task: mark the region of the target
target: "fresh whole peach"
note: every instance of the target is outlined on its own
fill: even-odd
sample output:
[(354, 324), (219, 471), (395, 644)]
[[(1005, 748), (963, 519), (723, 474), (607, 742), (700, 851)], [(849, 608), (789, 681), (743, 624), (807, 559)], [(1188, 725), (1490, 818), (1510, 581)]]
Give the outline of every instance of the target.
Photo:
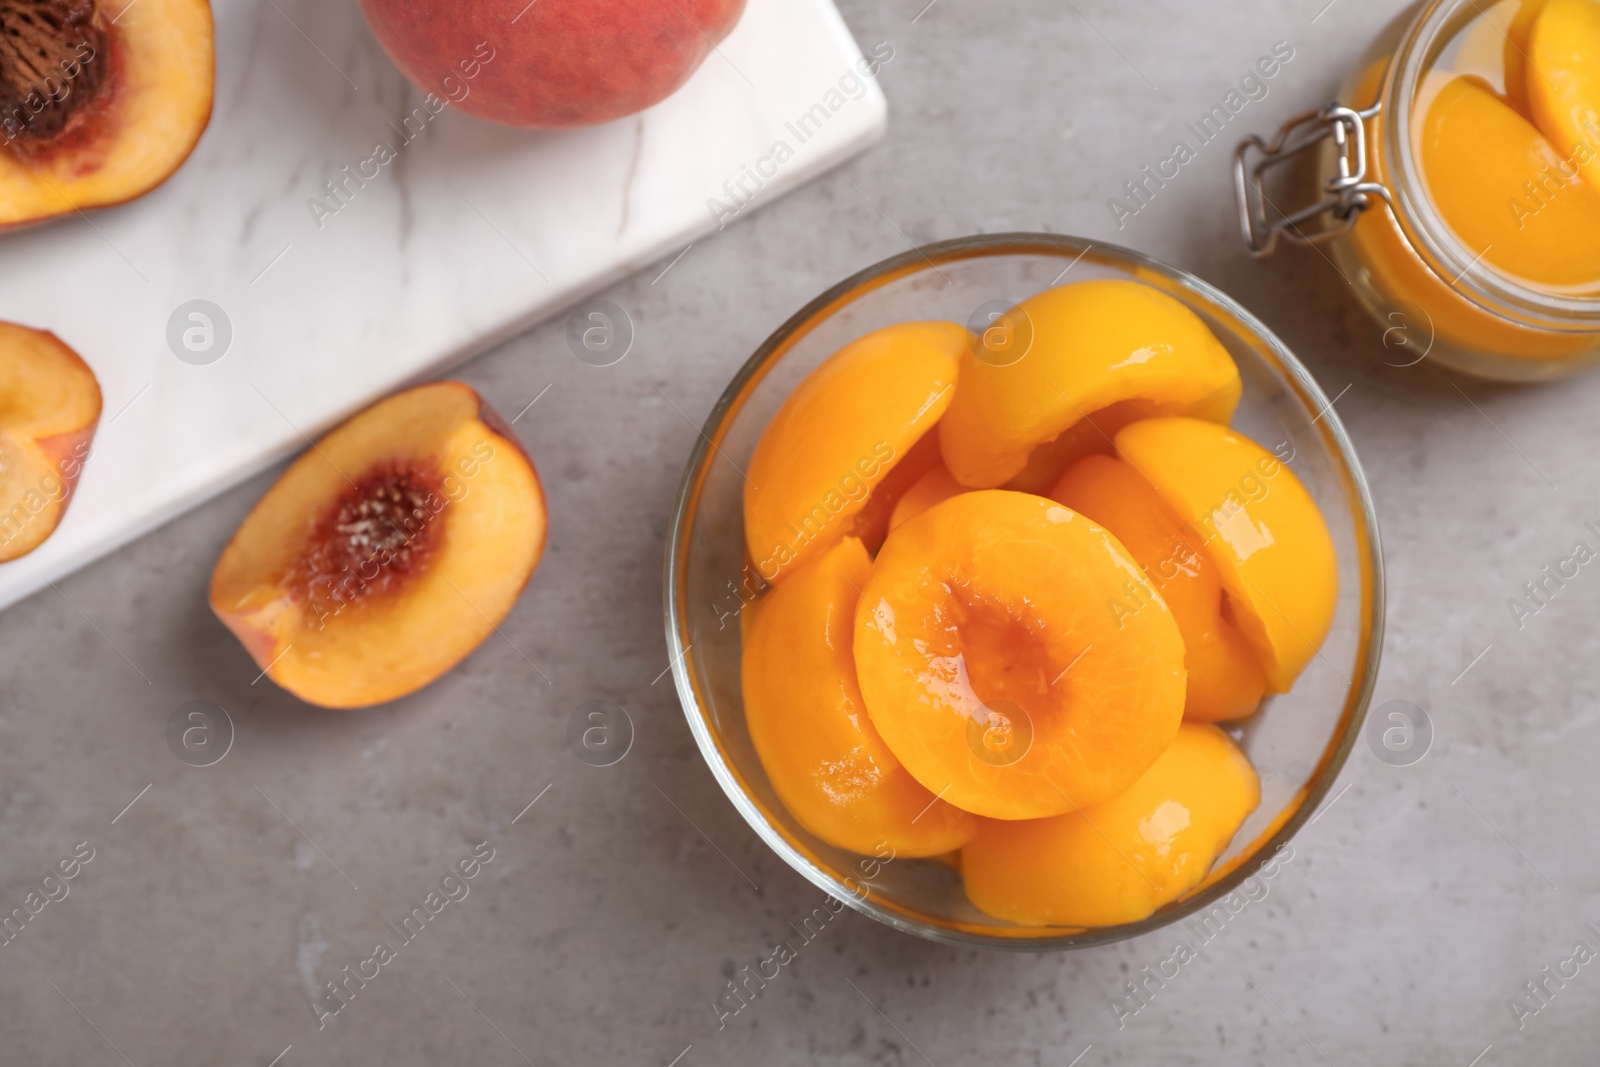
[(523, 6), (520, 0), (364, 0), (361, 4), (373, 32), (400, 69), (420, 87), (481, 118), (519, 127), (557, 128), (593, 125), (638, 112), (664, 99), (683, 84), (738, 21), (745, 0), (536, 0)]

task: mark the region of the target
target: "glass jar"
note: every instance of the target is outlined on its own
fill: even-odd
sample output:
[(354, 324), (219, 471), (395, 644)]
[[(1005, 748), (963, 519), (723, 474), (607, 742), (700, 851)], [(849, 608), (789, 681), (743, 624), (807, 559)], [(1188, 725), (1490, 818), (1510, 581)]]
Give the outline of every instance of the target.
[[(1472, 248), (1443, 217), (1425, 179), (1421, 147), (1425, 105), (1443, 84), (1437, 74), (1473, 73), (1498, 92), (1517, 82), (1515, 78), (1493, 85), (1495, 56), (1522, 54), (1505, 31), (1526, 0), (1424, 0), (1404, 12), (1379, 35), (1340, 90), (1340, 101), (1289, 121), (1270, 142), (1251, 136), (1235, 150), (1234, 175), (1242, 232), (1252, 256), (1271, 256), (1280, 238), (1299, 244), (1327, 244), (1336, 267), (1380, 326), (1391, 364), (1408, 365), (1429, 358), (1466, 373), (1499, 380), (1530, 381), (1565, 375), (1600, 359), (1600, 276), (1579, 284), (1543, 285), (1508, 273), (1486, 259), (1491, 247)], [(1269, 194), (1265, 177), (1278, 165), (1303, 156), (1314, 156), (1323, 199), (1302, 207), (1288, 189), (1282, 210)], [(1537, 191), (1506, 189), (1506, 206)], [(1483, 211), (1505, 208), (1485, 197)]]

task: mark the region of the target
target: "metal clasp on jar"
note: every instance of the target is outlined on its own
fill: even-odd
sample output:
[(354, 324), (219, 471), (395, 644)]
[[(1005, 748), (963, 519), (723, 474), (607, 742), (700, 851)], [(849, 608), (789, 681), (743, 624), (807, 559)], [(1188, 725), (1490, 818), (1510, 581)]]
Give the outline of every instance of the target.
[[(1234, 155), (1234, 179), (1242, 234), (1251, 255), (1261, 259), (1272, 253), (1280, 236), (1296, 244), (1317, 244), (1347, 233), (1375, 195), (1393, 204), (1386, 186), (1366, 180), (1368, 162), (1364, 123), (1375, 118), (1381, 110), (1381, 101), (1364, 110), (1355, 110), (1335, 102), (1319, 110), (1302, 114), (1284, 124), (1269, 144), (1253, 134), (1239, 143)], [(1265, 189), (1264, 172), (1331, 138), (1334, 142), (1336, 173), (1323, 184), (1326, 196), (1321, 202), (1286, 212), (1270, 202)], [(1322, 226), (1307, 233), (1301, 225), (1323, 216), (1332, 216)], [(1248, 155), (1254, 148), (1262, 157), (1251, 166)], [(1268, 208), (1282, 217), (1269, 219)]]

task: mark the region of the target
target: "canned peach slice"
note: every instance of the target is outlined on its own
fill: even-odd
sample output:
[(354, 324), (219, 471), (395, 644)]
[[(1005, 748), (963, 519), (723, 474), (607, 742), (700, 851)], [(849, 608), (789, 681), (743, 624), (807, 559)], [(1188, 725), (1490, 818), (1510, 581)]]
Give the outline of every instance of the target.
[(1144, 595), (1157, 592), (1167, 603), (1184, 641), (1187, 676), (1185, 718), (1198, 721), (1236, 720), (1254, 713), (1263, 695), (1266, 682), (1259, 656), (1229, 617), (1218, 568), (1193, 530), (1174, 513), (1154, 487), (1129, 464), (1108, 456), (1090, 456), (1069, 469), (1050, 494), (1052, 498), (1110, 530), (1144, 570), (1145, 586), (1137, 597), (1127, 597), (1118, 602), (1117, 611), (1128, 615), (1140, 609)]
[[(1481, 21), (1468, 30), (1470, 37), (1480, 38), (1487, 43), (1497, 44), (1502, 54), (1505, 97), (1513, 108), (1524, 115), (1528, 115), (1527, 79), (1529, 51), (1533, 26), (1548, 0), (1520, 0), (1507, 26), (1502, 27), (1497, 8), (1490, 8)], [(1468, 45), (1464, 42), (1463, 53)]]
[(794, 571), (761, 602), (744, 640), (742, 667), (744, 705), (752, 742), (779, 799), (801, 825), (832, 845), (863, 854), (876, 853), (883, 845), (904, 856), (932, 856), (960, 847), (975, 832), (976, 818), (936, 798), (906, 771), (878, 735), (862, 703), (852, 648), (856, 602), (873, 566), (861, 541), (849, 536)]
[(1246, 757), (1222, 731), (1212, 725), (1185, 722), (1171, 744), (1130, 788), (1114, 797), (1080, 811), (1051, 818), (1012, 822), (984, 820), (975, 838), (961, 853), (961, 869), (968, 898), (986, 914), (1023, 925), (1104, 926), (1139, 921), (1198, 885), (1260, 799), (1259, 778)]
[(796, 387), (772, 419), (756, 447), (749, 466), (744, 501), (745, 533), (750, 556), (764, 581), (776, 582), (849, 532), (874, 491), (939, 420), (951, 403), (960, 353), (969, 346), (970, 335), (962, 326), (941, 322), (915, 322), (888, 327), (862, 337), (833, 354)]
[(1529, 36), (1526, 92), (1531, 117), (1568, 163), (1580, 171), (1588, 187), (1600, 195), (1600, 3), (1595, 0), (1547, 0), (1535, 19)]
[[(1600, 189), (1585, 183), (1573, 159), (1568, 159), (1526, 118), (1518, 114), (1480, 78), (1433, 72), (1423, 92), (1420, 154), (1427, 185), (1440, 213), (1461, 241), (1487, 262), (1510, 276), (1547, 287), (1592, 285), (1600, 276)], [(1530, 71), (1530, 92), (1542, 83), (1537, 73)]]
[(924, 787), (958, 807), (993, 818), (1018, 819), (1060, 814), (1107, 798), (1130, 785), (1169, 743), (1183, 717), (1183, 641), (1166, 603), (1152, 594), (1132, 616), (1119, 616), (1112, 603), (1144, 583), (1138, 565), (1108, 531), (1051, 500), (1010, 490), (970, 491), (943, 501), (890, 532), (856, 608), (854, 648), (859, 681), (869, 716), (890, 750)]
[[(1154, 415), (1189, 415), (1227, 422), (1239, 400), (1241, 385), (1236, 364), (1201, 319), (1179, 301), (1150, 286), (1130, 280), (1100, 279), (1059, 285), (1020, 302), (1010, 317), (1027, 322), (1032, 341), (1025, 351), (997, 359), (983, 346), (972, 346), (961, 356), (960, 383), (940, 431), (944, 463), (959, 483), (978, 488), (1001, 486), (1025, 471), (1032, 453), (1077, 428), (1075, 445), (1086, 451), (1109, 451), (1109, 439), (1122, 424)], [(1045, 491), (1075, 456), (1062, 456), (1054, 473), (1025, 487)]]
[(1285, 464), (1253, 441), (1225, 427), (1197, 419), (1169, 418), (1138, 421), (1116, 434), (1117, 455), (1137, 471), (1198, 537), (1210, 560), (1215, 562), (1237, 625), (1261, 657), (1269, 692), (1286, 692), (1317, 651), (1330, 628), (1337, 601), (1337, 559), (1329, 531), (1315, 501)]
[(967, 491), (966, 487), (959, 484), (942, 464), (937, 464), (925, 473), (907, 489), (896, 503), (890, 518), (889, 526), (890, 532), (910, 519), (943, 501)]

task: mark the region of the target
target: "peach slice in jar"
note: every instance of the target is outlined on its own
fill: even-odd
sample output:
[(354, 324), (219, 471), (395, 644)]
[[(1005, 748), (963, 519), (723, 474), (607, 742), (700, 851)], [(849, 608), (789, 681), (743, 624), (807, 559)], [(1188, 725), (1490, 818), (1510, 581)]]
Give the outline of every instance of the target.
[(1338, 596), (1338, 560), (1322, 512), (1300, 481), (1277, 456), (1235, 431), (1201, 419), (1165, 418), (1136, 422), (1116, 434), (1117, 455), (1140, 474), (1175, 513), (1198, 535), (1209, 558), (1216, 563), (1238, 627), (1261, 659), (1269, 692), (1286, 692), (1320, 647), (1331, 626)]
[(386, 398), (337, 427), (291, 465), (244, 520), (215, 566), (210, 591), (211, 607), (273, 681), (309, 703), (332, 708), (360, 707), (396, 700), (439, 678), (494, 632), (522, 591), (542, 554), (546, 530), (545, 502), (536, 471), (509, 426), (470, 387), (458, 382), (434, 382)]
[(1526, 92), (1530, 116), (1544, 134), (1561, 152), (1568, 164), (1581, 172), (1587, 185), (1600, 195), (1600, 0), (1546, 0), (1533, 22), (1528, 38), (1528, 65)]
[(927, 510), (891, 532), (877, 558), (856, 610), (854, 648), (859, 685), (873, 723), (893, 754), (926, 789), (965, 810), (993, 818), (1018, 819), (1058, 814), (1107, 798), (1131, 784), (1169, 743), (1182, 719), (1184, 696), (1183, 642), (1167, 606), (1156, 596), (1132, 618), (1118, 619), (1109, 604), (1142, 576), (1135, 562), (1108, 531), (1046, 498), (1004, 490), (965, 492)]
[(88, 454), (102, 408), (101, 392), (95, 375), (79, 355), (50, 332), (0, 322), (0, 563), (31, 553), (56, 529), (66, 510)]
[[(1419, 148), (1425, 181), (1439, 212), (1462, 242), (1489, 264), (1511, 276), (1544, 288), (1587, 286), (1600, 280), (1600, 189), (1585, 182), (1573, 160), (1568, 160), (1529, 120), (1518, 114), (1479, 77), (1431, 73), (1418, 103), (1424, 109)], [(1541, 82), (1536, 73), (1530, 72), (1530, 89)]]
[(1079, 811), (1050, 818), (1010, 822), (984, 819), (976, 837), (961, 852), (961, 870), (968, 898), (986, 914), (1023, 925), (1106, 926), (1139, 921), (1199, 885), (1260, 799), (1260, 780), (1247, 758), (1224, 732), (1210, 724), (1185, 723), (1167, 748), (1127, 791)]
[(961, 326), (943, 322), (913, 322), (886, 327), (849, 343), (822, 363), (793, 390), (767, 426), (750, 460), (744, 498), (745, 543), (761, 579), (774, 583), (848, 533), (877, 488), (940, 419), (951, 402), (960, 354), (970, 346), (971, 335)]
[[(1582, 356), (1595, 348), (1593, 338), (1580, 333), (1562, 334), (1525, 327), (1491, 311), (1465, 295), (1423, 261), (1390, 209), (1359, 212), (1349, 238), (1352, 256), (1371, 274), (1371, 284), (1379, 293), (1387, 293), (1392, 307), (1424, 307), (1440, 341), (1475, 352), (1491, 351), (1512, 359), (1559, 362)], [(1388, 63), (1384, 58), (1371, 64), (1362, 74), (1351, 94), (1353, 99), (1370, 100), (1379, 92)], [(1369, 158), (1376, 181), (1387, 181), (1384, 160), (1369, 127)], [(1408, 312), (1385, 320), (1385, 325), (1402, 325), (1400, 318), (1414, 326), (1419, 317)], [(1510, 35), (1514, 43), (1517, 31), (1514, 22)]]
[(1499, 41), (1503, 57), (1503, 80), (1505, 96), (1511, 106), (1526, 117), (1529, 113), (1527, 86), (1528, 72), (1527, 58), (1529, 53), (1532, 29), (1547, 0), (1521, 0), (1502, 34), (1496, 15), (1497, 9), (1491, 8), (1478, 24), (1488, 28), (1480, 31), (1475, 26), (1471, 31), (1486, 37), (1492, 32)]
[[(1189, 415), (1227, 422), (1241, 396), (1241, 380), (1231, 356), (1197, 315), (1179, 301), (1140, 281), (1101, 279), (1060, 285), (1024, 300), (1010, 315), (1026, 317), (1033, 341), (1021, 355), (1002, 362), (977, 345), (962, 354), (959, 386), (940, 429), (944, 463), (958, 483), (977, 488), (999, 487), (1025, 471), (1033, 452), (1075, 429), (1088, 450), (1100, 449), (1122, 424), (1153, 415)], [(1042, 493), (1075, 456), (1061, 456), (1058, 469), (1036, 485)]]
[(759, 602), (744, 638), (741, 674), (744, 706), (752, 742), (778, 797), (798, 822), (827, 843), (858, 853), (875, 854), (885, 845), (898, 855), (920, 857), (947, 853), (968, 841), (977, 827), (975, 817), (936, 798), (901, 766), (875, 730), (861, 699), (852, 647), (856, 604), (873, 566), (861, 541), (849, 536), (799, 567)]
[(1265, 675), (1255, 649), (1228, 617), (1218, 568), (1190, 527), (1173, 512), (1153, 486), (1132, 465), (1108, 456), (1089, 456), (1072, 467), (1050, 493), (1050, 497), (1110, 530), (1144, 570), (1146, 583), (1118, 602), (1117, 612), (1130, 615), (1142, 609), (1151, 593), (1158, 593), (1170, 609), (1184, 641), (1187, 676), (1185, 719), (1210, 722), (1236, 720), (1254, 713), (1265, 691)]

